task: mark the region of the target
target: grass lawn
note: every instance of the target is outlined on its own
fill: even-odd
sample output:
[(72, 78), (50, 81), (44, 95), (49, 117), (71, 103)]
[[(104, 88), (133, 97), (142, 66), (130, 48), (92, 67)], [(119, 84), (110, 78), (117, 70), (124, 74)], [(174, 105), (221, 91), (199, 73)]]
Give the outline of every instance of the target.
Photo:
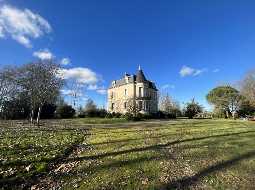
[(120, 123), (124, 123), (129, 122), (124, 118), (80, 118), (76, 119), (68, 120), (67, 121), (76, 123), (77, 124), (111, 124)]
[(158, 121), (105, 125), (86, 126), (84, 121), (72, 125), (69, 120), (65, 125), (49, 125), (39, 128), (25, 127), (3, 124), (0, 128), (0, 187), (5, 188), (13, 186), (27, 188), (31, 186), (35, 189), (59, 187), (66, 189), (152, 189), (255, 189), (255, 122), (216, 120), (174, 120), (172, 121)]

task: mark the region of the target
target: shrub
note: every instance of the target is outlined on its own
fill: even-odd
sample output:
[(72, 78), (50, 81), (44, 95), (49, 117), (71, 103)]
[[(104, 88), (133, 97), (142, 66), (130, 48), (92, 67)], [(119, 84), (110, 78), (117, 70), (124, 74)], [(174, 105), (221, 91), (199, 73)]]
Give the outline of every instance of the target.
[(123, 115), (121, 113), (115, 113), (115, 118), (119, 118)]
[(78, 116), (80, 118), (85, 118), (85, 113), (79, 113)]
[(137, 114), (137, 116), (135, 116), (130, 113), (126, 113), (126, 115), (125, 113), (123, 117), (127, 120), (130, 121), (138, 121), (142, 120), (143, 116), (142, 114)]
[(56, 111), (57, 117), (64, 118), (70, 118), (74, 117), (75, 113), (75, 111), (72, 107), (72, 106), (65, 104), (60, 106), (58, 106)]
[(41, 119), (50, 119), (54, 118), (54, 116), (57, 106), (54, 104), (45, 104), (42, 106), (41, 115)]
[(105, 116), (105, 118), (113, 118), (112, 114), (108, 112)]
[(133, 116), (131, 115), (133, 114), (127, 113), (123, 115), (126, 120), (132, 120)]
[(98, 117), (106, 117), (107, 113), (108, 112), (104, 109), (98, 109), (97, 111)]

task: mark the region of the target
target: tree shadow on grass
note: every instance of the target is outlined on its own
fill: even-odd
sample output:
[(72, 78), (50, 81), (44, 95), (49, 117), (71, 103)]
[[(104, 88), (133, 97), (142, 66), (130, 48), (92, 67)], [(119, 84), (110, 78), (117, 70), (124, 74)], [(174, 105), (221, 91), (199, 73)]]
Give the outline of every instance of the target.
[(94, 174), (100, 171), (105, 169), (110, 170), (110, 169), (124, 167), (142, 163), (149, 162), (155, 160), (160, 160), (164, 157), (162, 156), (142, 156), (144, 157), (139, 157), (134, 159), (126, 160), (121, 160), (104, 164), (101, 165), (101, 164), (90, 167), (84, 168), (82, 170), (74, 171), (76, 172), (62, 173), (58, 174), (55, 176), (59, 179), (61, 179), (61, 177), (74, 176), (72, 177), (79, 176), (85, 177), (84, 176), (84, 174), (90, 174), (88, 175)]
[[(246, 132), (230, 133), (222, 134), (218, 135), (204, 136), (195, 138), (191, 138), (180, 140), (171, 141), (163, 144), (157, 144), (149, 146), (119, 151), (111, 152), (100, 154), (88, 156), (69, 158), (66, 157), (68, 156), (63, 157), (62, 155), (61, 159), (61, 162), (80, 161), (85, 160), (95, 159), (99, 159), (110, 156), (115, 156), (130, 153), (145, 151), (155, 150), (167, 147), (173, 145), (181, 143), (202, 140), (213, 138), (224, 137), (238, 135), (251, 133), (255, 133), (255, 131), (244, 131)], [(6, 163), (0, 163), (0, 167), (3, 166), (18, 166), (27, 165), (32, 163), (45, 162), (49, 162), (53, 160), (50, 158), (44, 158), (39, 160), (25, 161), (17, 161)], [(77, 145), (77, 143), (74, 144)], [(56, 159), (58, 158), (53, 158)]]
[(175, 136), (177, 135), (173, 133), (171, 134), (161, 135), (149, 137), (133, 138), (122, 139), (118, 140), (108, 141), (96, 143), (87, 144), (92, 146), (101, 145), (105, 145), (119, 143), (123, 143), (127, 142), (136, 141), (147, 139), (155, 139), (167, 137)]
[(69, 158), (65, 161), (78, 161), (94, 159), (99, 159), (110, 156), (115, 156), (129, 153), (133, 153), (137, 152), (146, 151), (155, 150), (167, 147), (173, 145), (186, 142), (190, 142), (199, 140), (203, 140), (211, 138), (225, 137), (229, 136), (245, 134), (252, 133), (254, 133), (255, 131), (244, 131), (246, 132), (232, 133), (222, 134), (218, 135), (206, 136), (194, 138), (173, 141), (162, 144), (157, 144), (155, 145), (138, 148), (136, 148), (125, 150), (113, 152), (109, 152), (102, 154), (94, 155), (90, 156), (86, 156), (75, 158)]
[(208, 167), (202, 170), (196, 174), (192, 176), (183, 177), (183, 178), (173, 181), (161, 188), (166, 189), (187, 189), (192, 186), (198, 183), (202, 178), (207, 176), (213, 173), (214, 172), (220, 171), (229, 167), (243, 160), (248, 159), (255, 157), (255, 151), (252, 151), (248, 152), (239, 156), (237, 156), (229, 160), (223, 161), (216, 164)]
[(39, 160), (27, 161), (17, 161), (6, 163), (0, 163), (0, 167), (6, 168), (7, 167), (23, 167), (33, 163), (45, 163), (47, 164), (46, 171), (42, 172), (34, 171), (33, 170), (31, 174), (23, 172), (22, 176), (10, 176), (3, 178), (0, 175), (0, 189), (21, 189), (19, 188), (25, 189), (29, 189), (29, 187), (33, 184), (37, 183), (40, 178), (47, 175), (47, 173), (57, 166), (58, 164), (62, 163), (65, 159), (71, 155), (78, 145), (84, 141), (85, 136), (84, 134), (84, 137), (82, 137), (78, 139), (72, 144), (65, 149), (60, 154), (55, 157), (47, 158), (43, 158)]
[[(121, 143), (135, 141), (144, 140), (145, 138), (148, 139), (155, 139), (167, 137), (175, 136), (178, 134), (176, 133), (168, 133), (170, 134), (159, 135), (157, 136), (136, 138), (131, 138), (116, 140), (100, 142), (96, 143), (93, 143), (87, 144), (93, 146), (101, 145), (105, 145), (117, 143)], [(210, 130), (206, 131), (208, 132), (212, 132), (216, 133), (222, 131), (226, 131), (224, 132), (230, 131), (234, 129), (236, 130), (237, 129), (243, 129), (243, 127), (237, 128), (230, 127), (232, 128), (227, 128), (227, 130), (223, 128), (224, 129)], [(192, 132), (192, 134), (198, 134), (196, 133), (200, 134), (200, 132)], [(242, 132), (246, 133), (246, 131), (239, 131)], [(137, 131), (132, 131), (135, 132)], [(105, 134), (107, 134), (106, 132)], [(181, 135), (183, 135), (182, 133)]]
[[(131, 153), (146, 151), (153, 151), (168, 147), (169, 146), (181, 143), (201, 140), (213, 138), (224, 137), (245, 134), (254, 133), (255, 131), (244, 131), (246, 132), (233, 133), (229, 133), (217, 135), (199, 137), (173, 141), (162, 144), (157, 144), (149, 146), (113, 152), (110, 152), (102, 154), (87, 156), (70, 158), (69, 156), (80, 142), (78, 141), (65, 150), (63, 154), (55, 158), (44, 158), (39, 160), (27, 161), (17, 161), (6, 163), (0, 163), (0, 167), (13, 166), (27, 166), (28, 164), (45, 162), (48, 163), (48, 171), (55, 165), (66, 163), (74, 161), (79, 161), (95, 159), (101, 159), (110, 156), (115, 156), (124, 154)], [(231, 161), (221, 163), (219, 166), (213, 166), (205, 170), (194, 176), (187, 178), (179, 180), (170, 184), (169, 183), (169, 187), (173, 187), (177, 184), (189, 184), (196, 179), (205, 176), (206, 174), (218, 169), (221, 167), (226, 167), (233, 163), (245, 158), (246, 157), (252, 157), (255, 152), (250, 153), (245, 155), (239, 158), (234, 159)], [(29, 184), (35, 183), (41, 176), (37, 172), (31, 176), (27, 177), (11, 177), (0, 180), (0, 188), (6, 186), (10, 185), (11, 188), (13, 184), (19, 184), (25, 182)], [(129, 164), (132, 160), (128, 161), (122, 161), (118, 163), (113, 163), (113, 165), (125, 164)], [(104, 167), (111, 167), (111, 165), (107, 165), (109, 166)], [(133, 162), (138, 162), (138, 160)], [(46, 173), (42, 175), (47, 175)]]

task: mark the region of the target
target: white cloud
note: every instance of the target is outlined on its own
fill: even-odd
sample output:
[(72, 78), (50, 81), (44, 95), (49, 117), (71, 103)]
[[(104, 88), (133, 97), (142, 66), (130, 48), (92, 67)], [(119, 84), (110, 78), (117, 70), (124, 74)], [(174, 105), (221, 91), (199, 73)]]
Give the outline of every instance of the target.
[(107, 91), (106, 89), (99, 89), (95, 91), (98, 93), (104, 95), (108, 92)]
[(98, 75), (93, 71), (88, 68), (78, 67), (74, 68), (68, 69), (61, 69), (60, 72), (60, 77), (62, 77), (64, 79), (72, 79), (82, 84), (86, 84), (90, 85), (91, 84), (95, 84), (101, 80), (99, 75)]
[(64, 65), (69, 65), (71, 61), (70, 60), (69, 58), (64, 58), (61, 60), (61, 64)]
[(4, 38), (4, 31), (2, 26), (0, 24), (0, 38)]
[(32, 47), (31, 40), (43, 36), (43, 35), (52, 31), (52, 29), (50, 25), (47, 20), (46, 20), (38, 14), (34, 13), (28, 9), (26, 9), (22, 10), (9, 5), (0, 5), (0, 38), (4, 38), (10, 36), (10, 37), (18, 42), (28, 48)]
[(207, 70), (205, 69), (197, 69), (186, 66), (183, 66), (180, 71), (179, 74), (182, 76), (180, 77), (193, 76), (197, 76), (201, 74)]
[(78, 92), (74, 90), (62, 89), (61, 92), (63, 95), (70, 96), (82, 97), (84, 95), (80, 92)]
[(63, 89), (61, 90), (60, 90), (63, 95), (71, 95), (72, 93), (72, 91), (70, 90)]
[(54, 58), (54, 56), (49, 50), (45, 49), (44, 50), (40, 50), (33, 53), (33, 57), (34, 56), (42, 60), (50, 60)]
[(198, 69), (197, 71), (196, 69), (193, 75), (194, 76), (196, 76), (201, 74), (206, 70), (202, 69), (203, 70)]
[(86, 89), (91, 90), (97, 90), (98, 88), (99, 87), (95, 84), (91, 84), (87, 86), (89, 87)]
[(180, 75), (183, 77), (191, 75), (194, 73), (194, 69), (186, 66), (183, 66), (181, 70), (180, 71)]
[(214, 69), (213, 72), (215, 73), (217, 73), (221, 70), (217, 69)]
[(94, 90), (98, 93), (104, 95), (108, 92), (107, 91), (104, 86), (99, 87), (97, 84), (92, 84), (88, 85), (87, 89), (90, 90)]
[(13, 35), (12, 38), (21, 44), (28, 48), (31, 48), (32, 46), (29, 39), (27, 37), (20, 35)]
[(160, 88), (164, 90), (165, 89), (171, 88), (169, 89), (174, 89), (175, 87), (175, 85), (167, 84), (164, 85)]

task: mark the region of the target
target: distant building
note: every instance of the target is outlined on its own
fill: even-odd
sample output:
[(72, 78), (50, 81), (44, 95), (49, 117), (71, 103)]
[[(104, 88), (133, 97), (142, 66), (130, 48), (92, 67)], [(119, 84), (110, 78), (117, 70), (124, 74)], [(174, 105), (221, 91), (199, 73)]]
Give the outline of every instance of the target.
[(131, 106), (136, 106), (137, 110), (141, 113), (154, 113), (158, 111), (158, 91), (154, 83), (146, 79), (146, 78), (142, 70), (139, 65), (139, 68), (136, 75), (125, 74), (122, 79), (112, 81), (112, 82), (108, 90), (108, 111), (111, 112), (127, 113)]

